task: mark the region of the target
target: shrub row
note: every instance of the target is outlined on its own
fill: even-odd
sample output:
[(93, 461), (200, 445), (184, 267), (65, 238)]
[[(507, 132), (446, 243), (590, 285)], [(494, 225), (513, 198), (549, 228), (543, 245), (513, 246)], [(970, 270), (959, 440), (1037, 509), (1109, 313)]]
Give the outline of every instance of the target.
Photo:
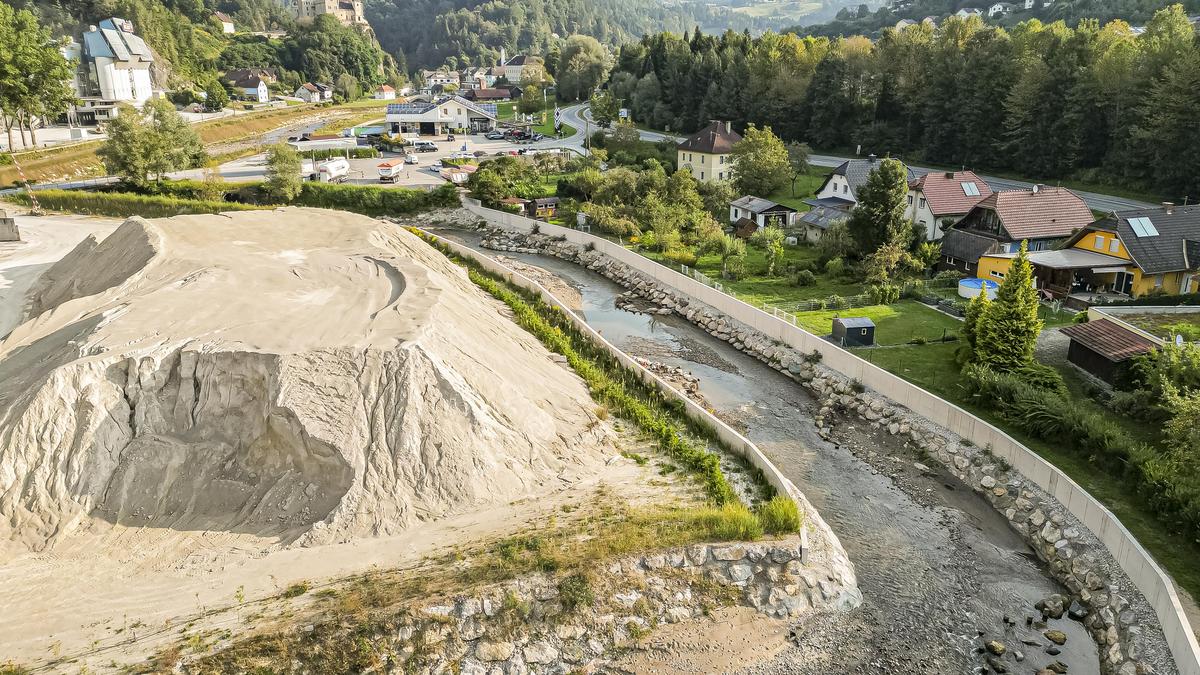
[[(92, 215), (116, 217), (142, 216), (149, 218), (156, 218), (187, 214), (209, 214), (227, 211), (238, 211), (271, 208), (267, 206), (258, 206), (228, 202), (180, 198), (164, 195), (147, 195), (119, 192), (92, 192), (77, 190), (45, 190), (36, 192), (38, 202), (43, 208)], [(21, 192), (8, 197), (13, 201), (26, 206), (31, 206), (32, 202), (27, 192)]]
[(537, 337), (549, 349), (564, 356), (573, 369), (587, 384), (592, 395), (619, 416), (630, 421), (655, 438), (664, 453), (697, 475), (703, 482), (710, 499), (723, 508), (723, 521), (743, 522), (728, 538), (753, 538), (760, 533), (791, 533), (800, 529), (801, 517), (796, 503), (787, 496), (770, 494), (773, 490), (759, 477), (770, 497), (753, 511), (745, 510), (740, 518), (728, 518), (741, 503), (721, 470), (718, 456), (701, 447), (681, 430), (686, 428), (695, 435), (717, 441), (711, 429), (687, 417), (684, 404), (652, 387), (576, 328), (564, 312), (482, 270), (474, 261), (462, 258), (414, 228), (415, 233), (456, 262), (467, 268), (470, 279), (481, 288), (509, 306), (517, 324)]
[(1016, 374), (1001, 374), (976, 364), (963, 369), (967, 394), (979, 404), (995, 410), (1005, 419), (1035, 438), (1052, 443), (1101, 466), (1114, 475), (1135, 481), (1148, 506), (1164, 521), (1182, 527), (1193, 537), (1200, 535), (1200, 458), (1156, 451), (1146, 444), (1137, 442), (1122, 429), (1101, 415), (1080, 406), (1062, 393), (1056, 383), (1049, 388), (1039, 388)]
[(352, 159), (375, 158), (380, 157), (381, 153), (377, 148), (366, 146), (360, 146), (352, 148), (309, 150), (300, 153), (303, 158), (318, 161), (334, 158), (348, 158)]
[(345, 210), (372, 216), (409, 214), (432, 208), (450, 208), (460, 205), (457, 188), (449, 182), (429, 191), (399, 188), (390, 188), (305, 182), (300, 194), (292, 201), (291, 205)]

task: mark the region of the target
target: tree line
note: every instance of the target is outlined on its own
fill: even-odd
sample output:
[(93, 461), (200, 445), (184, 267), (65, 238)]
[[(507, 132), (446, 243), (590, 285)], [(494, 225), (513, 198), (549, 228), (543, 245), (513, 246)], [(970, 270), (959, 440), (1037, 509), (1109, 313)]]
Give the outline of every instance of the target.
[(731, 119), (739, 129), (749, 124), (768, 125), (786, 141), (803, 141), (817, 149), (893, 155), (907, 160), (1015, 172), (1040, 180), (1070, 178), (1138, 186), (1176, 200), (1200, 198), (1200, 173), (1195, 170), (1200, 141), (1200, 42), (1181, 4), (1158, 10), (1139, 35), (1124, 21), (1082, 21), (1075, 27), (1032, 20), (1008, 29), (986, 25), (977, 18), (949, 18), (935, 29), (927, 24), (885, 30), (876, 42), (860, 36), (833, 39), (769, 33), (757, 38), (728, 31), (722, 35), (660, 33), (620, 47), (608, 87), (641, 124), (682, 132), (694, 131), (713, 119)]

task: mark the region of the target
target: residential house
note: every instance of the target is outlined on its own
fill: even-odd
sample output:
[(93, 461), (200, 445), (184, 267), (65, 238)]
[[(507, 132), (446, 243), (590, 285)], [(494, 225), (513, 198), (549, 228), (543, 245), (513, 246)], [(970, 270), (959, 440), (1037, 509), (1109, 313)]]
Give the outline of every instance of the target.
[(977, 8), (960, 8), (954, 15), (960, 18), (965, 19), (973, 16), (982, 18), (983, 14), (983, 11)]
[(541, 58), (522, 54), (515, 56), (502, 64), (504, 76), (510, 83), (517, 84), (521, 82), (526, 69), (531, 66), (541, 66), (543, 62)]
[(394, 100), (397, 94), (395, 89), (389, 85), (383, 84), (374, 91), (374, 100)]
[(153, 53), (143, 40), (135, 34), (133, 23), (116, 17), (102, 20), (97, 26), (90, 26), (82, 36), (82, 43), (70, 42), (62, 50), (64, 56), (78, 64), (72, 84), (77, 102), (69, 115), (75, 123), (86, 124), (114, 118), (120, 104), (126, 103), (140, 108), (153, 94), (151, 70), (154, 60)]
[[(814, 198), (805, 201), (808, 205), (840, 208), (849, 212), (857, 203), (857, 192), (866, 182), (869, 176), (879, 165), (879, 159), (873, 154), (864, 159), (847, 160), (833, 170), (818, 189)], [(910, 183), (917, 178), (914, 172), (906, 167), (907, 179)]]
[(482, 88), (468, 91), (462, 96), (468, 100), (479, 102), (485, 102), (506, 101), (512, 98), (509, 88)]
[[(1050, 252), (1060, 255), (1052, 257), (1041, 254), (1030, 256), (1037, 285), (1047, 297), (1062, 298), (1071, 306), (1080, 307), (1110, 300), (1154, 294), (1174, 294), (1196, 292), (1200, 283), (1200, 206), (1164, 206), (1117, 212), (1083, 227), (1066, 241), (1062, 250)], [(995, 256), (980, 257), (978, 275), (1002, 278), (1010, 264), (1010, 260)]]
[(845, 222), (849, 216), (849, 211), (842, 208), (823, 206), (814, 206), (797, 218), (797, 228), (808, 243), (817, 243), (829, 228), (840, 222)]
[(1037, 0), (1024, 0), (1023, 6), (1024, 10), (1028, 11), (1034, 9), (1037, 3)]
[(922, 23), (928, 24), (935, 29), (938, 25), (938, 21), (937, 17), (930, 15), (932, 16), (927, 16), (922, 19)]
[(240, 100), (262, 103), (269, 101), (270, 95), (268, 84), (262, 77), (256, 74), (250, 74), (231, 79), (227, 73), (226, 81)]
[(1011, 13), (1015, 7), (1013, 4), (1006, 2), (998, 2), (989, 6), (987, 12), (989, 17), (993, 18)]
[(314, 83), (304, 83), (294, 92), (294, 97), (299, 98), (309, 103), (321, 102), (323, 95), (321, 91)]
[(730, 179), (732, 166), (730, 154), (734, 145), (742, 139), (741, 135), (732, 129), (731, 122), (712, 120), (709, 125), (679, 143), (677, 151), (677, 166), (690, 172), (699, 181), (714, 181)]
[(1004, 275), (987, 276), (987, 271), (979, 267), (981, 256), (992, 254), (1014, 255), (1023, 240), (1031, 251), (1041, 251), (1050, 249), (1093, 221), (1092, 211), (1082, 199), (1066, 188), (1037, 185), (1030, 189), (995, 192), (978, 203), (960, 221), (944, 229), (939, 269), (955, 269), (971, 275), (1000, 280)]
[(953, 172), (930, 172), (910, 182), (905, 213), (905, 218), (922, 226), (926, 240), (933, 241), (941, 239), (946, 227), (960, 220), (977, 204), (992, 194), (991, 188), (981, 179), (971, 171)]
[(421, 77), (426, 87), (431, 88), (435, 86), (441, 87), (447, 85), (452, 85), (456, 86), (460, 85), (460, 76), (458, 72), (441, 70), (434, 71), (422, 70)]
[(235, 26), (233, 20), (227, 15), (219, 11), (214, 11), (213, 15), (217, 22), (219, 22), (221, 26), (223, 34), (231, 34), (235, 33)]
[(386, 119), (392, 134), (423, 135), (421, 136), (442, 135), (459, 130), (466, 130), (472, 132), (485, 132), (495, 128), (497, 121), (497, 112), (495, 104), (474, 102), (459, 96), (446, 96), (433, 101), (411, 101), (407, 103), (389, 104), (387, 108)]
[(736, 225), (743, 220), (752, 222), (755, 231), (769, 225), (774, 225), (784, 228), (789, 228), (795, 225), (798, 212), (796, 209), (765, 199), (753, 196), (744, 196), (730, 202), (729, 223)]
[(313, 83), (320, 95), (320, 100), (327, 101), (332, 99), (334, 92), (333, 86), (328, 84), (317, 82), (318, 83)]
[(224, 81), (231, 81), (245, 79), (254, 76), (259, 77), (269, 85), (277, 83), (277, 76), (276, 71), (272, 68), (240, 68), (227, 71), (224, 75)]
[(909, 19), (900, 19), (895, 25), (896, 30), (901, 30), (908, 27), (917, 25), (916, 21)]
[(524, 216), (541, 220), (548, 220), (556, 215), (559, 202), (559, 197), (534, 198), (528, 200), (516, 197), (508, 197), (500, 200), (500, 203), (505, 205), (518, 215)]

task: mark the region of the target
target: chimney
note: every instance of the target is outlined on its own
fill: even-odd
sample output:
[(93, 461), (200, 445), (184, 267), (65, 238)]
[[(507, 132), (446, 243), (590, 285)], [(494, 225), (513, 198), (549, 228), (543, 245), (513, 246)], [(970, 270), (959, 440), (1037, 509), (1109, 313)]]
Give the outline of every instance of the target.
[(873, 153), (869, 155), (868, 154), (867, 161), (873, 164), (877, 161), (877, 156)]
[(1034, 184), (1032, 188), (1032, 193), (1036, 195), (1041, 192), (1044, 188), (1044, 184)]
[(724, 123), (726, 135), (732, 133), (731, 121), (725, 121)]
[(88, 32), (96, 32), (99, 28), (95, 25), (89, 25), (88, 28)]
[(1168, 215), (1172, 215), (1174, 212), (1175, 203), (1171, 202), (1162, 202), (1162, 206), (1167, 216)]
[(944, 177), (948, 179), (952, 179), (956, 176), (954, 172), (945, 172)]

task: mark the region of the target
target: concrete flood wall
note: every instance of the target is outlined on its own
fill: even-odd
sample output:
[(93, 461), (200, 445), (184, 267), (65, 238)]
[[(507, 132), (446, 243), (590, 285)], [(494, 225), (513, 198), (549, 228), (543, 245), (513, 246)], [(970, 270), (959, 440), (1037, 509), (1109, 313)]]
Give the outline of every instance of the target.
[(492, 224), (511, 231), (527, 234), (534, 231), (584, 246), (622, 262), (652, 279), (714, 309), (800, 352), (820, 352), (822, 365), (858, 381), (879, 394), (980, 447), (990, 448), (993, 454), (1008, 461), (1012, 467), (1052, 495), (1102, 542), (1157, 614), (1180, 674), (1200, 675), (1200, 647), (1171, 581), (1140, 543), (1109, 510), (1063, 472), (995, 426), (954, 405), (798, 327), (603, 238), (582, 232), (482, 207), (477, 200), (464, 199), (465, 208)]

